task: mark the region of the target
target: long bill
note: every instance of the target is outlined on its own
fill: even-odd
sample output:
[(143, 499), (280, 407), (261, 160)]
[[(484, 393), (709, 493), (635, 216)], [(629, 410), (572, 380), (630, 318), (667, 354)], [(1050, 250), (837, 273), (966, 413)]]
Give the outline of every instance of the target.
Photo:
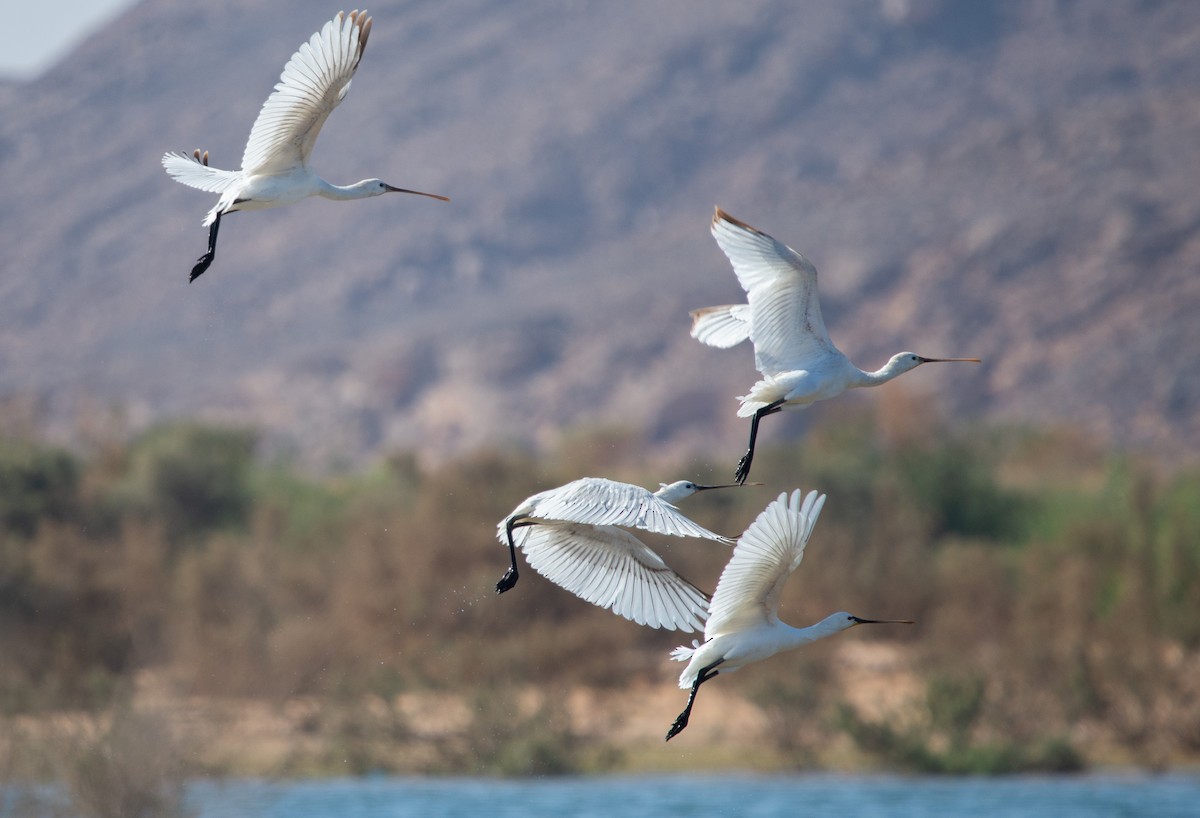
[(752, 486), (760, 486), (765, 484), (759, 482), (755, 482), (753, 483), (738, 483), (714, 485), (709, 485), (693, 484), (697, 492), (705, 490), (719, 489), (735, 487)]
[(449, 197), (436, 194), (429, 193), (407, 189), (398, 188), (384, 183), (384, 188), (389, 192), (398, 192), (424, 196), (448, 202), (450, 201)]
[(935, 358), (921, 357), (921, 363), (938, 362), (965, 362), (982, 363), (981, 358)]
[(853, 619), (856, 625), (867, 624), (915, 624), (915, 620), (878, 620), (864, 619), (853, 616), (851, 618)]

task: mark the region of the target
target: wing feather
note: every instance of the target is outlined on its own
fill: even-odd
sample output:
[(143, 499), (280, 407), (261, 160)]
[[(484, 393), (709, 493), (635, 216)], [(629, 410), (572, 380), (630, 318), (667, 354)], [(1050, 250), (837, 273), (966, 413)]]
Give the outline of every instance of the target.
[(364, 51), (372, 20), (364, 13), (353, 11), (348, 15), (341, 12), (299, 48), (286, 64), (275, 88), (262, 107), (249, 136), (242, 161), (242, 170), (248, 174), (278, 174), (306, 164), (319, 132), (330, 114), (345, 96)]
[(596, 527), (575, 523), (548, 523), (531, 526), (521, 545), (529, 565), (551, 581), (587, 601), (648, 627), (690, 631), (701, 631), (708, 607), (708, 596), (671, 569), (656, 553), (623, 529), (609, 526)]
[(817, 270), (807, 258), (766, 234), (734, 218), (717, 207), (712, 224), (712, 234), (732, 265), (741, 285), (748, 295), (750, 317), (748, 332), (755, 349), (757, 369), (765, 375), (810, 368), (807, 362), (820, 360), (837, 351), (828, 335), (820, 309), (817, 287)]
[(728, 563), (722, 573), (713, 596), (705, 632), (706, 640), (727, 632), (734, 632), (776, 620), (781, 590), (787, 579), (800, 564), (807, 544), (824, 503), (825, 496), (811, 490), (802, 500), (801, 490), (795, 490), (790, 497), (785, 493), (769, 504), (741, 536)]
[(537, 496), (527, 503), (529, 516), (545, 520), (558, 520), (589, 524), (634, 527), (655, 533), (684, 537), (696, 537), (725, 542), (730, 540), (705, 528), (687, 517), (673, 505), (661, 499), (642, 487), (603, 478), (583, 478)]

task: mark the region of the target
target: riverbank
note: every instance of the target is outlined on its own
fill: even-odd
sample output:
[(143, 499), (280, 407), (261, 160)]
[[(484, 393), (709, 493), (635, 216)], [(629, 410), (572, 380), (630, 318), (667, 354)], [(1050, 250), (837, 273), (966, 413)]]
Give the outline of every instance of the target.
[[(446, 774), (665, 773), (689, 771), (775, 772), (800, 769), (863, 772), (898, 768), (895, 760), (863, 741), (847, 724), (884, 726), (896, 736), (924, 736), (928, 753), (953, 752), (952, 739), (929, 728), (928, 687), (916, 673), (911, 649), (888, 643), (846, 640), (828, 650), (830, 676), (825, 682), (844, 694), (836, 707), (781, 707), (762, 694), (780, 668), (764, 668), (705, 686), (688, 729), (667, 745), (662, 736), (687, 697), (669, 678), (637, 682), (623, 688), (525, 686), (467, 693), (431, 690), (402, 691), (389, 699), (374, 695), (343, 699), (297, 696), (276, 700), (189, 694), (161, 673), (143, 672), (136, 677), (123, 706), (105, 713), (62, 712), (8, 718), (0, 735), (0, 772), (10, 779), (67, 778), (95, 752), (148, 774), (153, 766), (162, 777), (219, 776), (280, 778), (341, 776), (380, 772), (399, 774)], [(1082, 719), (1061, 734), (1073, 754), (1064, 770), (1091, 768), (1200, 769), (1200, 755), (1179, 744), (1134, 752), (1109, 724)], [(995, 740), (982, 735), (961, 753), (973, 752)]]

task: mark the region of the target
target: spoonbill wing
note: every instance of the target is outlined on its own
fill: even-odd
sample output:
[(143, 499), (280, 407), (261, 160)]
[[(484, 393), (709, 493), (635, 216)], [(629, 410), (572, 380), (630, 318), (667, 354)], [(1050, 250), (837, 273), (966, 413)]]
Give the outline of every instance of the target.
[(750, 306), (745, 304), (708, 307), (695, 310), (689, 313), (694, 321), (690, 335), (706, 345), (721, 348), (730, 348), (748, 339), (750, 335)]
[(262, 107), (249, 136), (242, 162), (242, 171), (247, 174), (278, 174), (306, 164), (321, 128), (330, 114), (345, 96), (363, 54), (371, 27), (372, 18), (353, 10), (347, 15), (341, 12), (299, 48), (286, 64), (275, 88)]
[(770, 236), (734, 218), (717, 207), (711, 227), (712, 234), (732, 265), (741, 285), (748, 295), (750, 314), (749, 336), (754, 344), (757, 368), (765, 375), (810, 368), (812, 363), (840, 354), (833, 345), (822, 318), (817, 291), (817, 271), (808, 259)]
[(738, 540), (731, 557), (720, 577), (710, 605), (710, 613), (705, 629), (706, 640), (723, 633), (740, 631), (750, 627), (776, 621), (781, 590), (786, 580), (801, 562), (805, 548), (826, 498), (812, 490), (801, 500), (801, 490), (795, 490), (789, 498), (785, 492), (763, 510)]
[(601, 478), (582, 478), (540, 497), (529, 515), (538, 519), (570, 521), (584, 524), (634, 527), (655, 533), (686, 537), (697, 537), (726, 542), (730, 540), (695, 523), (675, 507), (642, 487)]
[(701, 632), (708, 607), (708, 596), (672, 570), (657, 554), (627, 531), (613, 526), (592, 526), (574, 523), (547, 523), (528, 527), (519, 532), (519, 543), (530, 566), (556, 584), (587, 601), (640, 624), (650, 627)]

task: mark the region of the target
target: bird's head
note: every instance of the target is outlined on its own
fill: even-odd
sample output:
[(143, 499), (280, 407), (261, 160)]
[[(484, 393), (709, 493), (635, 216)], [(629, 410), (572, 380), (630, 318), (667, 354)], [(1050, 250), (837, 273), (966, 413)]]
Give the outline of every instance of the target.
[(925, 357), (913, 352), (905, 351), (892, 356), (884, 370), (898, 374), (909, 371), (925, 363), (938, 362), (965, 362), (982, 363), (980, 358), (933, 358)]
[(383, 194), (398, 190), (379, 179), (367, 179), (357, 184), (356, 187), (360, 188), (366, 195), (373, 196), (383, 195)]
[(832, 614), (817, 624), (817, 628), (824, 632), (835, 633), (865, 624), (914, 624), (913, 620), (874, 620), (861, 618), (847, 612), (843, 611)]
[[(659, 498), (669, 503), (688, 497), (697, 492), (707, 490), (733, 487), (737, 487), (741, 484), (704, 485), (682, 480), (670, 484), (660, 483), (660, 489), (655, 493)], [(750, 485), (762, 485), (760, 484), (746, 484)]]

